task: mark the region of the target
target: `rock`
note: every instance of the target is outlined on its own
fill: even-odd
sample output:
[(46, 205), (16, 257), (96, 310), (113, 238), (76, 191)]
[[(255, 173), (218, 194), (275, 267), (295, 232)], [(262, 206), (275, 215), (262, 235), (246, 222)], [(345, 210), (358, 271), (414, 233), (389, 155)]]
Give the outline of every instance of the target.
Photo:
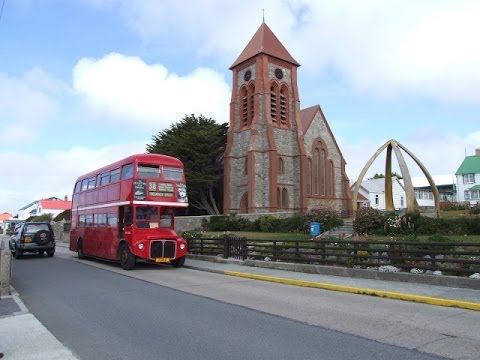
[(432, 274), (435, 275), (443, 275), (441, 271), (437, 270), (435, 272), (434, 270)]
[(422, 274), (425, 272), (421, 269), (413, 268), (410, 270), (410, 273), (415, 274)]
[(470, 274), (469, 278), (474, 279), (480, 279), (480, 273), (475, 273), (471, 275)]
[(382, 265), (384, 266), (380, 266), (378, 270), (380, 272), (388, 273), (395, 272), (399, 272), (402, 270), (394, 266), (390, 265)]
[(264, 261), (271, 261), (271, 258), (267, 257), (266, 258), (265, 256)]

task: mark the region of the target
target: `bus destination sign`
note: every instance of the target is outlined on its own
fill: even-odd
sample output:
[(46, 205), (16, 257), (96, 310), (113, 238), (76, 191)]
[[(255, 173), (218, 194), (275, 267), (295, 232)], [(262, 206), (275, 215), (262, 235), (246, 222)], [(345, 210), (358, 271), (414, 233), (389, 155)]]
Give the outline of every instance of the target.
[(146, 200), (146, 180), (144, 180), (138, 179), (134, 181), (134, 199), (137, 200)]

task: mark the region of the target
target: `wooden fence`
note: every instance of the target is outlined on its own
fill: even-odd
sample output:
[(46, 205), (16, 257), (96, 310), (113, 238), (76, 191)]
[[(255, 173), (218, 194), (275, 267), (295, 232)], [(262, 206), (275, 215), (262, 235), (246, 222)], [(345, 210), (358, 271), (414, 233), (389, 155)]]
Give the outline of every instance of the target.
[(340, 240), (334, 238), (315, 241), (296, 240), (278, 241), (260, 241), (237, 237), (235, 238), (212, 238), (188, 239), (190, 253), (195, 254), (218, 256), (225, 258), (248, 259), (338, 266), (367, 268), (391, 265), (406, 271), (413, 269), (424, 271), (441, 271), (446, 274), (457, 275), (469, 275), (475, 273), (480, 273), (480, 243), (442, 242), (366, 241)]

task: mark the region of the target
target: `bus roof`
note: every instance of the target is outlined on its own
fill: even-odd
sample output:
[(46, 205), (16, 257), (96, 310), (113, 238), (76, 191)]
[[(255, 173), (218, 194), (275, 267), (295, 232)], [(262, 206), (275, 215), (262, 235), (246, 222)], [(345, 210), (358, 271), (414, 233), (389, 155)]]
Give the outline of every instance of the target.
[(83, 179), (88, 178), (107, 171), (121, 167), (123, 165), (131, 163), (156, 163), (168, 166), (177, 167), (183, 167), (183, 163), (178, 159), (167, 155), (159, 154), (153, 154), (149, 153), (147, 154), (134, 154), (115, 162), (95, 170), (88, 173), (84, 174), (77, 178), (76, 182)]

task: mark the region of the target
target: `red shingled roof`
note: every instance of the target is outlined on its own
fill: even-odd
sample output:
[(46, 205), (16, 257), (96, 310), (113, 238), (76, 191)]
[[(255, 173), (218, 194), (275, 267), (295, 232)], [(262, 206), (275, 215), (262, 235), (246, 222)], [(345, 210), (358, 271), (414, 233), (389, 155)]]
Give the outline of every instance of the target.
[(234, 63), (231, 65), (230, 69), (244, 62), (261, 53), (269, 55), (293, 64), (299, 66), (301, 65), (295, 60), (281, 43), (268, 26), (263, 22), (259, 28), (245, 48)]
[(12, 214), (11, 214), (7, 212), (0, 214), (0, 221), (7, 220), (8, 220), (12, 218)]
[(59, 210), (66, 210), (71, 208), (71, 201), (57, 200), (40, 200), (39, 203), (42, 209)]

